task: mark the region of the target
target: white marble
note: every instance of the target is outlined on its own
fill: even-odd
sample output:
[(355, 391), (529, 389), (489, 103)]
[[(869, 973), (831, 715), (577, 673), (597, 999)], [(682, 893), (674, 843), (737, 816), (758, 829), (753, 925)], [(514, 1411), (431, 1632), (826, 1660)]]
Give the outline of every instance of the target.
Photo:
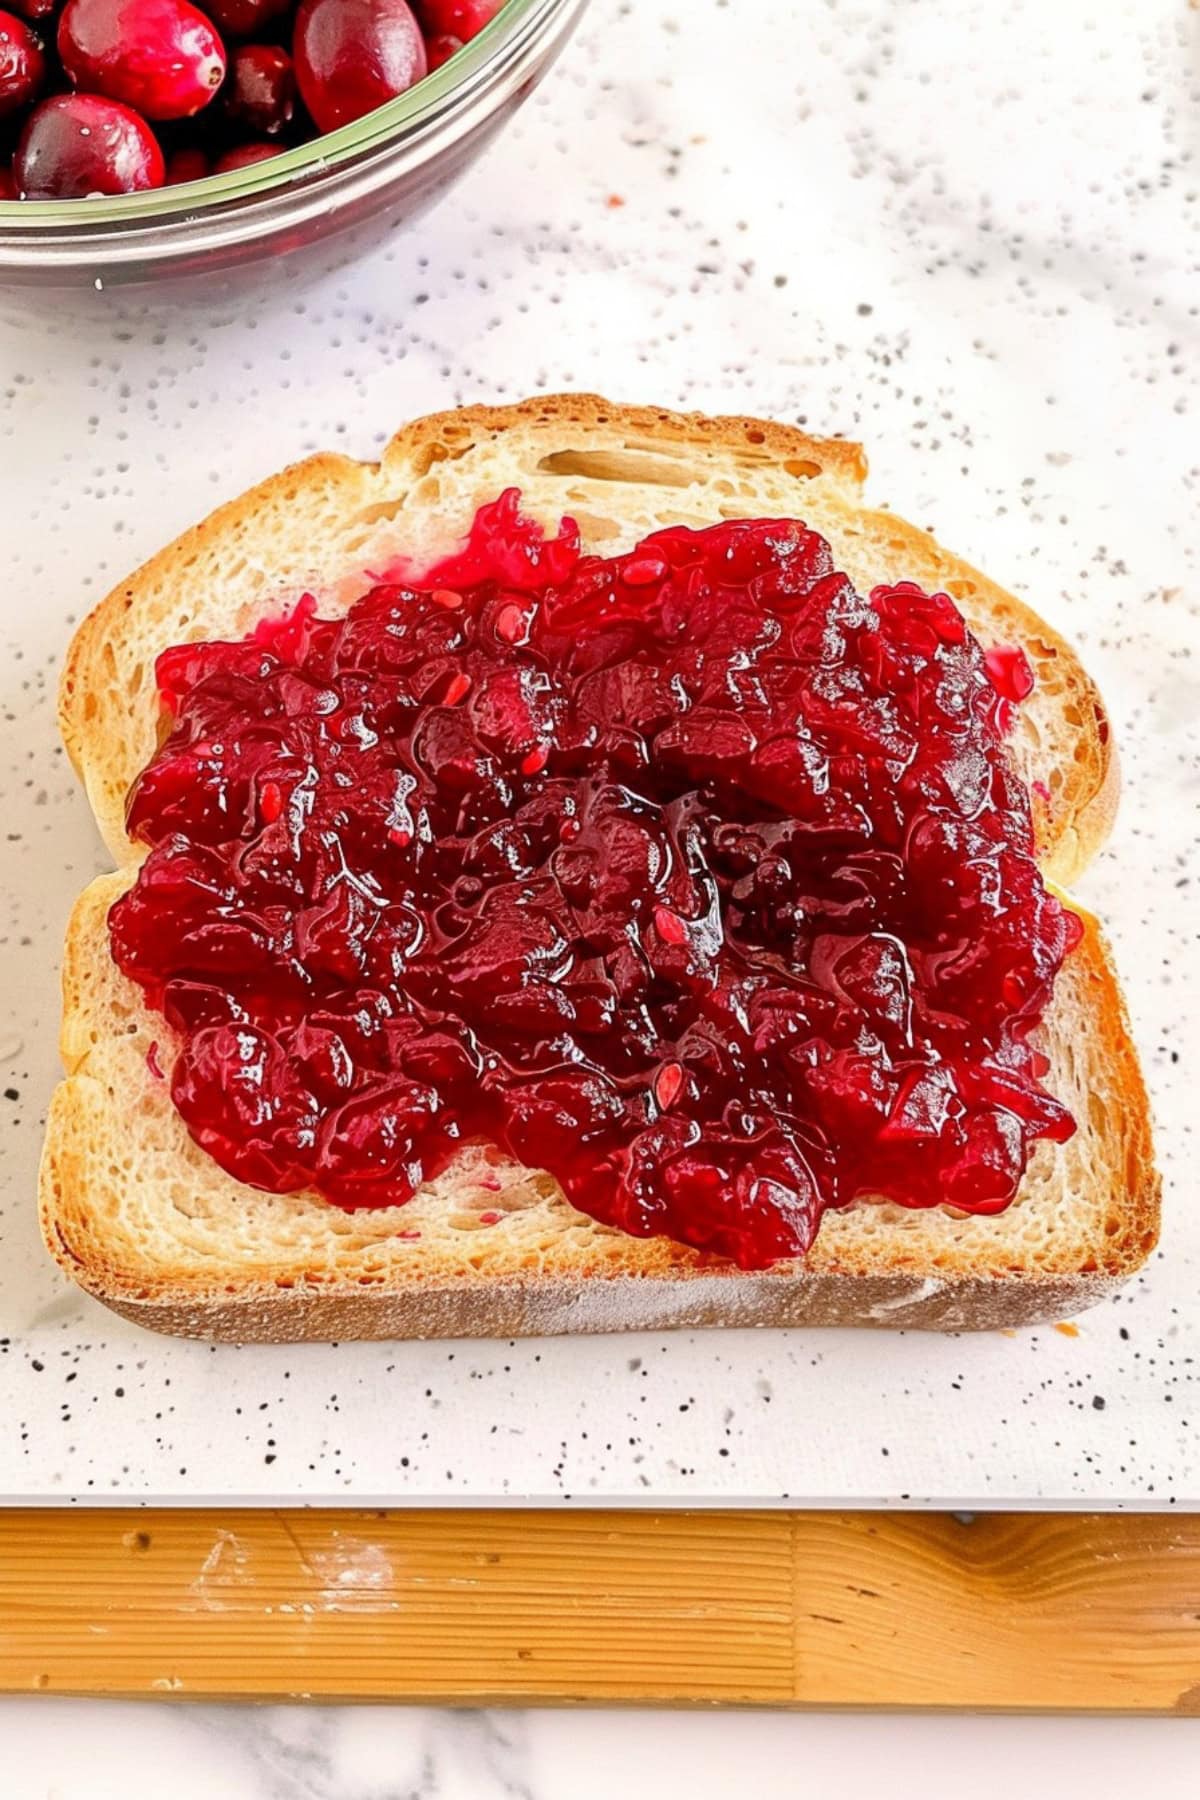
[(1159, 1800), (1193, 1800), (1200, 1761), (1200, 1722), (716, 1712), (609, 1711), (449, 1712), (418, 1708), (246, 1708), (42, 1700), (0, 1702), (5, 1800), (130, 1800), (130, 1796), (166, 1794), (173, 1800), (496, 1800), (665, 1800), (724, 1800), (742, 1792), (763, 1800), (923, 1800), (1011, 1800), (1022, 1794), (1053, 1795), (1055, 1800), (1110, 1800), (1145, 1791)]
[[(35, 1498), (560, 1499), (1161, 1504), (1200, 1502), (1196, 1430), (1200, 1216), (1193, 1191), (1194, 905), (1197, 697), (1195, 265), (1195, 15), (1176, 0), (946, 0), (946, 4), (596, 0), (585, 29), (536, 98), (455, 196), (352, 271), (248, 312), (118, 316), (103, 294), (88, 321), (44, 311), (0, 328), (6, 577), (0, 608), (0, 767), (6, 840), (0, 918), (0, 1198), (1, 1492)], [(152, 1339), (69, 1289), (40, 1249), (31, 1199), (42, 1118), (55, 1073), (56, 961), (69, 900), (104, 858), (54, 736), (51, 685), (72, 621), (130, 566), (221, 498), (312, 447), (372, 452), (400, 419), (433, 406), (567, 385), (597, 386), (621, 397), (765, 412), (866, 438), (875, 492), (1020, 591), (1081, 643), (1107, 694), (1125, 755), (1127, 801), (1111, 845), (1080, 891), (1110, 922), (1151, 1084), (1169, 1193), (1162, 1251), (1120, 1299), (1081, 1319), (1078, 1335), (711, 1334), (524, 1343), (232, 1349)]]

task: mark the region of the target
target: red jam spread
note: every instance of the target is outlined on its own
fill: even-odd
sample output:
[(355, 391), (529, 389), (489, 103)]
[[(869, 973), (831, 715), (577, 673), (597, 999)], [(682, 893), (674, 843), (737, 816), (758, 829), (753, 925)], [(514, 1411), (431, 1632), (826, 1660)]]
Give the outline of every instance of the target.
[(377, 584), (338, 619), (321, 619), (311, 596), (245, 640), (172, 647), (156, 665), (168, 732), (129, 796), (128, 829), (150, 852), (109, 918), (114, 956), (173, 1028), (171, 1096), (196, 1141), (239, 1180), (273, 1191), (312, 1190), (345, 1208), (401, 1204), (468, 1140), (486, 1140), (555, 1176), (576, 1208), (634, 1235), (662, 1234), (754, 1269), (808, 1249), (824, 1212), (866, 1194), (991, 1214), (1013, 1198), (1035, 1139), (1070, 1137), (1071, 1115), (1039, 1085), (1048, 1065), (1029, 1042), (1080, 924), (1045, 888), (1035, 863), (1029, 797), (1002, 748), (1004, 725), (1032, 682), (1022, 654), (982, 652), (950, 598), (905, 584), (858, 595), (819, 535), (790, 520), (665, 529), (613, 559), (583, 554), (571, 521), (552, 539), (522, 518), (514, 490), (479, 512), (464, 550), (418, 580)]

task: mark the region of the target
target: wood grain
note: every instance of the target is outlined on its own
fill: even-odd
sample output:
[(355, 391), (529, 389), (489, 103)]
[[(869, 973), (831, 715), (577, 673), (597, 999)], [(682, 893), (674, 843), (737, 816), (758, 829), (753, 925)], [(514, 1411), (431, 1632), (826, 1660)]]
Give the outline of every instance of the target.
[(423, 1699), (445, 1702), (718, 1702), (828, 1706), (1078, 1709), (1200, 1713), (1200, 1518), (1116, 1515), (983, 1515), (966, 1524), (944, 1515), (754, 1512), (177, 1511), (15, 1510), (0, 1514), (0, 1690), (254, 1698)]

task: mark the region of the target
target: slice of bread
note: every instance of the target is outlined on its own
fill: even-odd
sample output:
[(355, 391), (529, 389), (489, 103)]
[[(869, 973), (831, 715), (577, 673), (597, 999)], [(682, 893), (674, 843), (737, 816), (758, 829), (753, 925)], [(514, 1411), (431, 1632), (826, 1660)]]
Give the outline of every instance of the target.
[(1158, 1207), (1146, 1098), (1115, 977), (1095, 921), (1065, 967), (1040, 1036), (1053, 1068), (1046, 1084), (1071, 1107), (1080, 1128), (1067, 1146), (1038, 1145), (1016, 1202), (991, 1219), (867, 1200), (827, 1217), (807, 1258), (752, 1275), (663, 1239), (634, 1239), (574, 1211), (553, 1180), (477, 1145), (402, 1208), (346, 1214), (313, 1195), (268, 1195), (235, 1182), (192, 1143), (147, 1052), (170, 1032), (108, 955), (107, 909), (134, 877), (142, 851), (124, 834), (124, 795), (157, 744), (156, 654), (174, 642), (240, 635), (305, 590), (326, 616), (346, 607), (397, 557), (428, 565), (458, 542), (479, 504), (516, 485), (526, 509), (551, 526), (570, 512), (590, 549), (610, 555), (662, 525), (768, 515), (799, 517), (821, 533), (859, 590), (905, 578), (952, 594), (982, 642), (1021, 644), (1038, 676), (1011, 748), (1033, 790), (1040, 857), (1047, 877), (1067, 883), (1084, 867), (1110, 827), (1117, 795), (1116, 760), (1101, 699), (1069, 646), (1021, 603), (902, 520), (861, 506), (865, 461), (859, 448), (755, 420), (685, 416), (567, 395), (430, 417), (398, 433), (377, 465), (314, 456), (222, 508), (113, 591), (78, 631), (60, 690), (62, 733), (121, 871), (92, 883), (71, 917), (64, 974), (63, 1081), (52, 1102), (42, 1174), (42, 1223), (49, 1249), (71, 1276), (114, 1309), (156, 1329), (237, 1341), (520, 1334), (730, 1324), (867, 1324), (954, 1329), (1006, 1326), (1063, 1316), (1095, 1302), (1138, 1267), (1156, 1240)]

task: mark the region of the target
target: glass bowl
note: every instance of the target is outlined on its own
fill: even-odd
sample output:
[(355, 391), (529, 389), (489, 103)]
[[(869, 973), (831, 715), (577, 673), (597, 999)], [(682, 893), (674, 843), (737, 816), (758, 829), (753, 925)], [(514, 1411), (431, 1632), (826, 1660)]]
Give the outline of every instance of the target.
[(198, 182), (129, 195), (56, 202), (0, 202), (0, 289), (93, 290), (182, 284), (181, 292), (217, 285), (228, 294), (247, 273), (274, 286), (297, 271), (317, 271), (343, 263), (428, 206), (459, 176), (536, 86), (577, 24), (588, 0), (509, 0), (488, 26), (452, 59), (405, 94), (348, 126), (261, 163)]

